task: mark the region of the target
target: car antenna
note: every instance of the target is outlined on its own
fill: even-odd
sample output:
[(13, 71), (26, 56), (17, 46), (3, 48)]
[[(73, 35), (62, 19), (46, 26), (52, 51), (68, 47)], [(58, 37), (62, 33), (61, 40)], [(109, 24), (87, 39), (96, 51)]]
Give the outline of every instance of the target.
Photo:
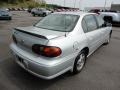
[[(66, 25), (66, 18), (65, 20), (66, 16), (66, 9), (65, 12), (65, 19), (64, 17), (65, 21), (64, 20), (65, 24), (65, 37), (67, 37)], [(66, 4), (66, 0), (64, 0), (64, 8), (64, 10), (66, 5), (65, 4)]]
[(80, 0), (79, 3), (79, 9), (81, 12), (81, 4), (82, 0)]
[(104, 5), (104, 10), (105, 12), (106, 8), (107, 1), (105, 0)]
[(74, 8), (75, 10), (76, 1), (77, 0), (75, 0), (74, 4)]

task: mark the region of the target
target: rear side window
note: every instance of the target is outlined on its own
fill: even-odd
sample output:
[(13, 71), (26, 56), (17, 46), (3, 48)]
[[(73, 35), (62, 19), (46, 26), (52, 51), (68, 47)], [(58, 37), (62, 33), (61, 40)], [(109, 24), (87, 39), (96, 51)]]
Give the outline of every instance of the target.
[(88, 30), (85, 20), (83, 18), (82, 22), (82, 26), (83, 30), (85, 33), (89, 31)]
[(88, 32), (93, 31), (97, 29), (97, 23), (94, 16), (92, 15), (88, 15), (84, 17), (85, 23), (86, 21), (87, 29), (88, 31), (86, 32)]

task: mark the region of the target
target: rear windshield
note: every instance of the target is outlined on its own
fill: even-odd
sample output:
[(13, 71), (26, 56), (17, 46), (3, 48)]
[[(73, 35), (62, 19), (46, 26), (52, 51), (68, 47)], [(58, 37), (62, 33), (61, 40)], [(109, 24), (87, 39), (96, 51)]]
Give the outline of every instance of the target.
[(44, 18), (35, 25), (37, 27), (41, 28), (55, 31), (68, 32), (72, 31), (76, 24), (78, 20), (79, 16), (77, 15), (62, 14), (53, 14), (49, 15)]

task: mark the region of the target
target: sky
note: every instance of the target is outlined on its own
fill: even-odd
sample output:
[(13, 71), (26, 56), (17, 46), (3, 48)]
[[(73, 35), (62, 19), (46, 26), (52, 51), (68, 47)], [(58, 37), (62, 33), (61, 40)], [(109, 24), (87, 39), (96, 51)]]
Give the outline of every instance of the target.
[[(87, 7), (104, 7), (105, 3), (105, 0), (44, 0), (48, 3), (51, 4), (55, 4), (69, 7), (73, 7), (85, 9), (83, 8)], [(106, 7), (110, 7), (111, 5), (111, 3), (116, 4), (120, 4), (120, 0), (106, 0)], [(65, 5), (64, 3), (65, 1)]]

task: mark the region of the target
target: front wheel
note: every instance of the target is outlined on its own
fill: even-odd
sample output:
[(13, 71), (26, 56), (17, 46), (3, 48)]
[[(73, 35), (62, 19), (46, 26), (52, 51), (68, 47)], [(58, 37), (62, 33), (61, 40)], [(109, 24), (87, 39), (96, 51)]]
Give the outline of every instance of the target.
[(76, 58), (73, 69), (73, 74), (76, 74), (80, 72), (83, 68), (85, 64), (86, 59), (86, 55), (85, 52), (82, 51)]

